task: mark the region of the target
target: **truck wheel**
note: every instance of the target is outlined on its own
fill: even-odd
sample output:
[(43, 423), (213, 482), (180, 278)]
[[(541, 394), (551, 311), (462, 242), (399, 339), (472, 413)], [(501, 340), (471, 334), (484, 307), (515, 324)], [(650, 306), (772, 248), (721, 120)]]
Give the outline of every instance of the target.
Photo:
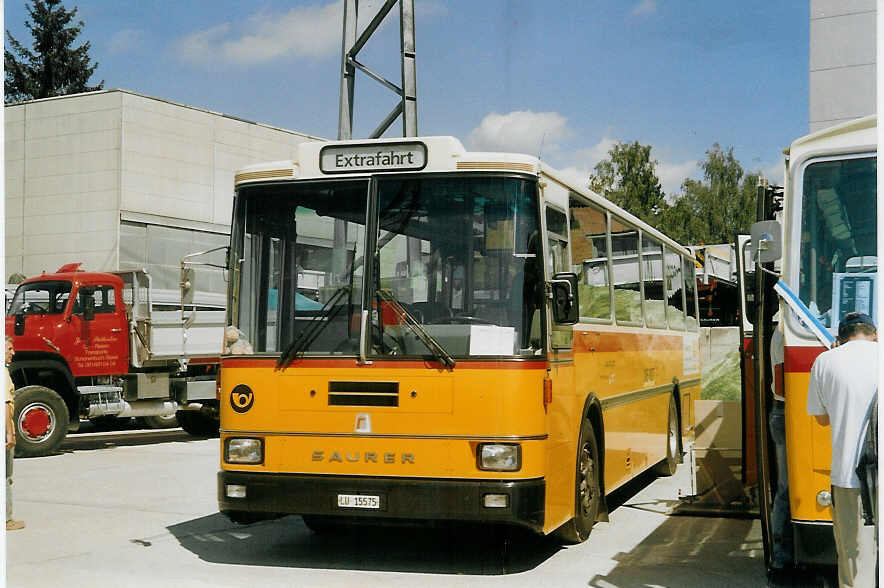
[(199, 411), (192, 410), (190, 411), (179, 411), (176, 413), (178, 422), (182, 429), (191, 435), (199, 437), (217, 437), (219, 434), (219, 421), (216, 419)]
[(660, 462), (653, 467), (654, 473), (662, 477), (672, 476), (676, 471), (678, 455), (678, 422), (674, 397), (670, 395), (668, 414), (668, 420), (666, 436), (666, 457)]
[(160, 416), (161, 415), (153, 416), (139, 417), (138, 420), (141, 426), (152, 429), (164, 429), (178, 427), (179, 425), (176, 414), (170, 414), (172, 415)]
[(46, 387), (33, 385), (22, 388), (15, 392), (15, 404), (14, 420), (16, 431), (15, 455), (22, 457), (29, 457), (47, 455), (55, 452), (66, 436), (69, 422), (68, 408), (58, 393)]
[(593, 428), (589, 420), (584, 419), (581, 427), (578, 448), (575, 481), (574, 508), (574, 517), (555, 531), (556, 535), (560, 541), (566, 544), (575, 544), (583, 542), (588, 538), (599, 512), (602, 501), (602, 491), (600, 481), (600, 475), (601, 461), (599, 457), (598, 445)]

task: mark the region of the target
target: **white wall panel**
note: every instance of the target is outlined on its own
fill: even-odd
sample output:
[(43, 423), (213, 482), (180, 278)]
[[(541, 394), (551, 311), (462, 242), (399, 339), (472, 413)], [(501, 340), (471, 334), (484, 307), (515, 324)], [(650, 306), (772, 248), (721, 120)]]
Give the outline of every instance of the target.
[(234, 174), (239, 168), (262, 161), (290, 159), (297, 144), (312, 137), (244, 121), (203, 110), (119, 90), (106, 91), (29, 102), (5, 108), (7, 276), (15, 270), (31, 275), (74, 261), (83, 261), (87, 270), (116, 270), (119, 258), (119, 236), (121, 211), (220, 225), (230, 224)]

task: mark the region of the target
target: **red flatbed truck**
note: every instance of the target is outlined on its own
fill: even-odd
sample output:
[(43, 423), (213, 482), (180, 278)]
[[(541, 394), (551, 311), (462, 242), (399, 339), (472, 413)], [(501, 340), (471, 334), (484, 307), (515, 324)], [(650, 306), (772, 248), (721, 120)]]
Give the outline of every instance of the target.
[(80, 264), (67, 264), (54, 273), (27, 279), (19, 285), (6, 314), (6, 333), (13, 337), (16, 354), (9, 368), (15, 388), (16, 455), (27, 456), (43, 455), (55, 452), (69, 431), (78, 429), (81, 418), (93, 420), (108, 417), (139, 417), (156, 426), (177, 415), (179, 425), (192, 435), (217, 435), (218, 425), (217, 374), (225, 321), (223, 298), (183, 305), (179, 296), (176, 304), (174, 291), (161, 291), (151, 288), (151, 276), (144, 270), (109, 272), (88, 272), (79, 270)]

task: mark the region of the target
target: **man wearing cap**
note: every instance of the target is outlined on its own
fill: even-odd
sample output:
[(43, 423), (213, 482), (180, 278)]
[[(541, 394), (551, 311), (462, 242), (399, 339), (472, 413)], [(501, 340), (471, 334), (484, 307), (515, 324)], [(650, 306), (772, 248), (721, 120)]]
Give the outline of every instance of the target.
[(877, 332), (874, 322), (868, 315), (854, 312), (846, 315), (839, 324), (838, 345), (818, 356), (811, 370), (806, 409), (823, 426), (831, 426), (832, 459), (831, 464), (833, 527), (838, 559), (839, 586), (875, 586), (876, 563), (874, 526), (864, 526), (859, 478), (856, 474), (863, 434), (877, 390)]

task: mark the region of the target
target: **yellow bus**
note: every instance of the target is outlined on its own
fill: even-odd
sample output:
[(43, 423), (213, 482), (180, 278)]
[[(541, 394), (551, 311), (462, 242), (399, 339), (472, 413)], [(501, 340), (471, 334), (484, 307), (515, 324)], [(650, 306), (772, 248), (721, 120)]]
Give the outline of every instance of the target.
[(605, 495), (651, 467), (663, 474), (673, 474), (691, 418), (691, 399), (700, 395), (696, 277), (690, 252), (634, 216), (564, 177), (536, 158), (517, 154), (468, 152), (451, 136), (409, 139), (302, 143), (293, 160), (253, 166), (237, 173), (231, 242), (229, 318), (221, 378), (221, 470), (218, 477), (219, 510), (239, 522), (299, 513), (311, 529), (322, 530), (340, 522), (375, 523), (399, 519), (484, 521), (521, 525), (577, 543), (587, 537), (595, 521), (606, 518)]
[[(880, 323), (877, 305), (879, 299), (877, 274), (876, 177), (877, 124), (875, 115), (834, 126), (795, 140), (787, 151), (782, 207), (782, 252), (780, 281), (786, 284), (820, 327), (835, 336), (840, 318), (852, 311), (867, 313)], [(786, 454), (795, 563), (834, 565), (836, 556), (831, 524), (830, 464), (831, 458), (830, 429), (819, 425), (807, 412), (807, 393), (811, 368), (817, 356), (826, 349), (820, 337), (813, 335), (783, 298), (768, 310), (766, 320), (778, 309), (784, 340), (784, 384), (785, 392)], [(770, 559), (770, 519), (776, 472), (774, 450), (764, 447), (758, 464), (758, 479), (763, 489), (761, 503), (766, 555)], [(752, 362), (765, 361), (764, 372), (768, 377), (761, 394), (747, 381), (757, 404), (766, 412), (772, 404), (769, 396), (769, 333), (764, 337), (763, 354), (756, 354)], [(766, 415), (755, 423), (755, 438), (768, 439)], [(773, 207), (766, 206), (769, 217)]]

